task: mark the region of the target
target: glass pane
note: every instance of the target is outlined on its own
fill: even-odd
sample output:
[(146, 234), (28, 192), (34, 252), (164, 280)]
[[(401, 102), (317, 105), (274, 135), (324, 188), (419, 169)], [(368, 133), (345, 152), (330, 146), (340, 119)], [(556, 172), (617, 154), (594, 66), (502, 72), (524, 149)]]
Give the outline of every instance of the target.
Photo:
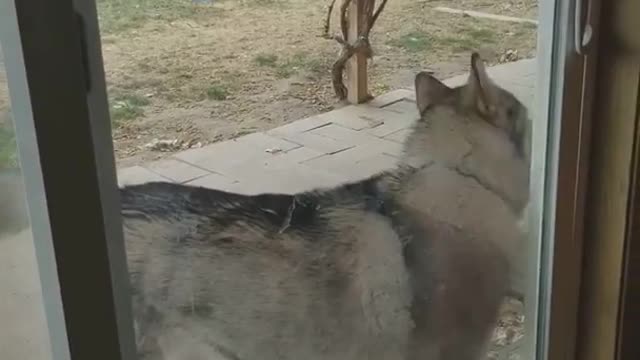
[[(226, 358), (292, 359), (307, 358), (416, 358), (469, 359), (482, 352), (488, 359), (523, 359), (535, 357), (541, 241), (537, 227), (543, 186), (539, 183), (546, 173), (548, 87), (558, 86), (551, 79), (552, 47), (556, 40), (552, 30), (555, 20), (555, 0), (538, 4), (537, 0), (463, 2), (395, 0), (388, 3), (369, 37), (375, 53), (369, 64), (369, 92), (376, 98), (367, 104), (349, 106), (335, 97), (331, 70), (340, 53), (332, 36), (340, 33), (340, 1), (335, 2), (327, 36), (322, 37), (329, 1), (97, 0), (119, 183), (131, 186), (122, 190), (123, 218), (134, 296), (134, 310), (141, 352), (147, 355), (181, 356), (213, 354)], [(538, 163), (531, 172), (532, 155)]]
[(0, 358), (10, 360), (30, 359), (39, 360), (52, 360), (49, 339), (34, 244), (28, 215), (22, 174), (17, 153), (16, 139), (7, 84), (7, 77), (1, 50), (0, 52), (0, 205), (0, 268), (0, 292), (2, 296), (0, 303), (0, 318), (2, 322), (0, 329)]
[[(546, 49), (536, 49), (537, 30), (555, 23), (555, 12), (543, 12), (537, 21), (538, 5), (534, 0), (500, 2), (463, 1), (450, 8), (450, 2), (400, 0), (389, 2), (370, 36), (376, 54), (369, 63), (369, 90), (375, 98), (367, 104), (347, 105), (335, 98), (331, 70), (339, 55), (334, 40), (316, 36), (308, 22), (324, 25), (328, 4), (311, 0), (281, 1), (97, 0), (98, 11), (119, 182), (138, 349), (144, 359), (408, 359), (508, 359), (533, 358), (537, 310), (540, 238), (527, 222), (529, 203), (544, 196), (539, 190), (530, 194), (530, 180), (545, 176), (544, 160), (530, 172), (532, 156), (539, 161), (546, 153), (547, 104), (536, 96), (551, 96), (534, 86), (550, 76), (551, 47), (556, 35), (548, 32), (539, 41)], [(340, 1), (335, 4), (330, 33), (338, 33)]]

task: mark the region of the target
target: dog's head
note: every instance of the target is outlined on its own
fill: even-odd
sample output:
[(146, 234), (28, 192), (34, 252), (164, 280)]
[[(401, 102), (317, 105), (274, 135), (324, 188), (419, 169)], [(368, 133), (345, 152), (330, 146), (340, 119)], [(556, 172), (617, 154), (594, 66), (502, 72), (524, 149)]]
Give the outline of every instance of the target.
[(440, 167), (457, 171), (459, 175), (450, 175), (472, 177), (491, 191), (497, 194), (515, 210), (520, 212), (528, 200), (529, 187), (530, 127), (526, 108), (512, 94), (496, 85), (488, 76), (483, 63), (479, 56), (474, 53), (471, 57), (471, 69), (467, 84), (452, 89), (427, 73), (419, 73), (415, 80), (417, 106), (420, 113), (420, 119), (415, 125), (405, 144), (405, 164), (428, 165), (435, 162)]
[(428, 121), (433, 114), (429, 112), (440, 106), (447, 106), (459, 115), (463, 115), (469, 121), (484, 121), (504, 131), (514, 145), (519, 154), (528, 160), (530, 156), (530, 122), (526, 108), (514, 95), (495, 84), (487, 74), (484, 63), (477, 53), (472, 53), (471, 58), (470, 72), (467, 84), (456, 88), (450, 88), (429, 74), (422, 72), (415, 77), (416, 100), (422, 121)]

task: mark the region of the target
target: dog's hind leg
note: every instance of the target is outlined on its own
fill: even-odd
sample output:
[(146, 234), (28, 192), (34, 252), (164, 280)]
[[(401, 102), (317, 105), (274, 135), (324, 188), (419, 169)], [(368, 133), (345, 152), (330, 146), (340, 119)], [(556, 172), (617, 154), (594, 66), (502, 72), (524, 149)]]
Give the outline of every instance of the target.
[(496, 322), (501, 304), (508, 289), (509, 281), (507, 262), (502, 253), (492, 245), (476, 239), (467, 238), (462, 241), (452, 240), (446, 245), (443, 281), (438, 285), (434, 294), (433, 322), (437, 329), (436, 337), (439, 351), (439, 360), (477, 360), (484, 357), (491, 334)]
[(428, 291), (423, 291), (415, 296), (412, 308), (412, 315), (416, 325), (412, 333), (408, 359), (414, 360), (423, 359), (446, 360), (479, 360), (485, 355), (488, 341), (496, 322), (500, 307), (508, 288), (509, 281), (507, 263), (503, 254), (494, 246), (480, 240), (462, 236), (449, 236), (441, 237), (437, 235), (422, 262), (434, 276), (428, 287)]

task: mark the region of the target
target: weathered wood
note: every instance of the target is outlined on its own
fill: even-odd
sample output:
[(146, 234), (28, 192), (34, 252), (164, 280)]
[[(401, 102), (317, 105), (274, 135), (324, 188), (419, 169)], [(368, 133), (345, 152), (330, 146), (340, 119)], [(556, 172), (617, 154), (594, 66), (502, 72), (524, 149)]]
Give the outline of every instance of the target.
[[(619, 359), (621, 342), (620, 333), (621, 318), (624, 314), (621, 299), (623, 289), (622, 282), (630, 223), (629, 212), (631, 192), (636, 121), (639, 115), (640, 85), (640, 62), (630, 46), (634, 40), (640, 42), (640, 34), (635, 27), (620, 27), (620, 22), (624, 22), (627, 16), (625, 11), (620, 11), (626, 4), (637, 3), (633, 0), (618, 0), (602, 4), (602, 27), (594, 29), (600, 33), (599, 46), (592, 47), (597, 53), (596, 91), (593, 127), (593, 144), (590, 150), (592, 169), (589, 173), (585, 238), (585, 251), (580, 298), (580, 331), (577, 336), (579, 349), (576, 359), (585, 360)], [(637, 343), (637, 334), (633, 334), (634, 342)]]
[(341, 100), (346, 100), (355, 104), (367, 101), (372, 97), (368, 94), (367, 73), (367, 59), (372, 58), (372, 51), (369, 39), (369, 34), (379, 16), (384, 9), (388, 0), (382, 0), (376, 10), (376, 0), (342, 0), (340, 8), (340, 25), (341, 35), (329, 36), (331, 16), (336, 0), (332, 0), (329, 6), (327, 16), (325, 21), (323, 37), (333, 39), (343, 46), (340, 55), (332, 67), (332, 82), (336, 96)]
[[(368, 88), (367, 56), (362, 52), (355, 52), (346, 63), (346, 74), (347, 100), (353, 104), (358, 104), (367, 101), (369, 97)], [(349, 4), (348, 13), (348, 24), (347, 41), (352, 45), (356, 43), (360, 35), (368, 31), (369, 16), (367, 16), (367, 6), (368, 0), (354, 0)]]

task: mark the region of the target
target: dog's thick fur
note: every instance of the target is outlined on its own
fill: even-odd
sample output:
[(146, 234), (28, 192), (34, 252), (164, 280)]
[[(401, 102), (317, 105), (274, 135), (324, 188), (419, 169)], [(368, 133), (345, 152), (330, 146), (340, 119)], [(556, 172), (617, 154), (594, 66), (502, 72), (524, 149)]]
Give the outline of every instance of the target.
[(406, 166), (357, 182), (332, 189), (293, 195), (269, 194), (246, 196), (207, 189), (167, 183), (152, 183), (122, 188), (122, 211), (140, 350), (150, 358), (252, 360), (387, 359), (475, 360), (482, 357), (502, 299), (508, 289), (511, 266), (509, 256), (520, 237), (516, 222), (528, 200), (528, 139), (526, 110), (511, 94), (493, 84), (487, 76), (481, 60), (474, 53), (468, 85), (451, 89), (424, 72), (416, 76), (417, 107), (421, 115), (406, 143)]

